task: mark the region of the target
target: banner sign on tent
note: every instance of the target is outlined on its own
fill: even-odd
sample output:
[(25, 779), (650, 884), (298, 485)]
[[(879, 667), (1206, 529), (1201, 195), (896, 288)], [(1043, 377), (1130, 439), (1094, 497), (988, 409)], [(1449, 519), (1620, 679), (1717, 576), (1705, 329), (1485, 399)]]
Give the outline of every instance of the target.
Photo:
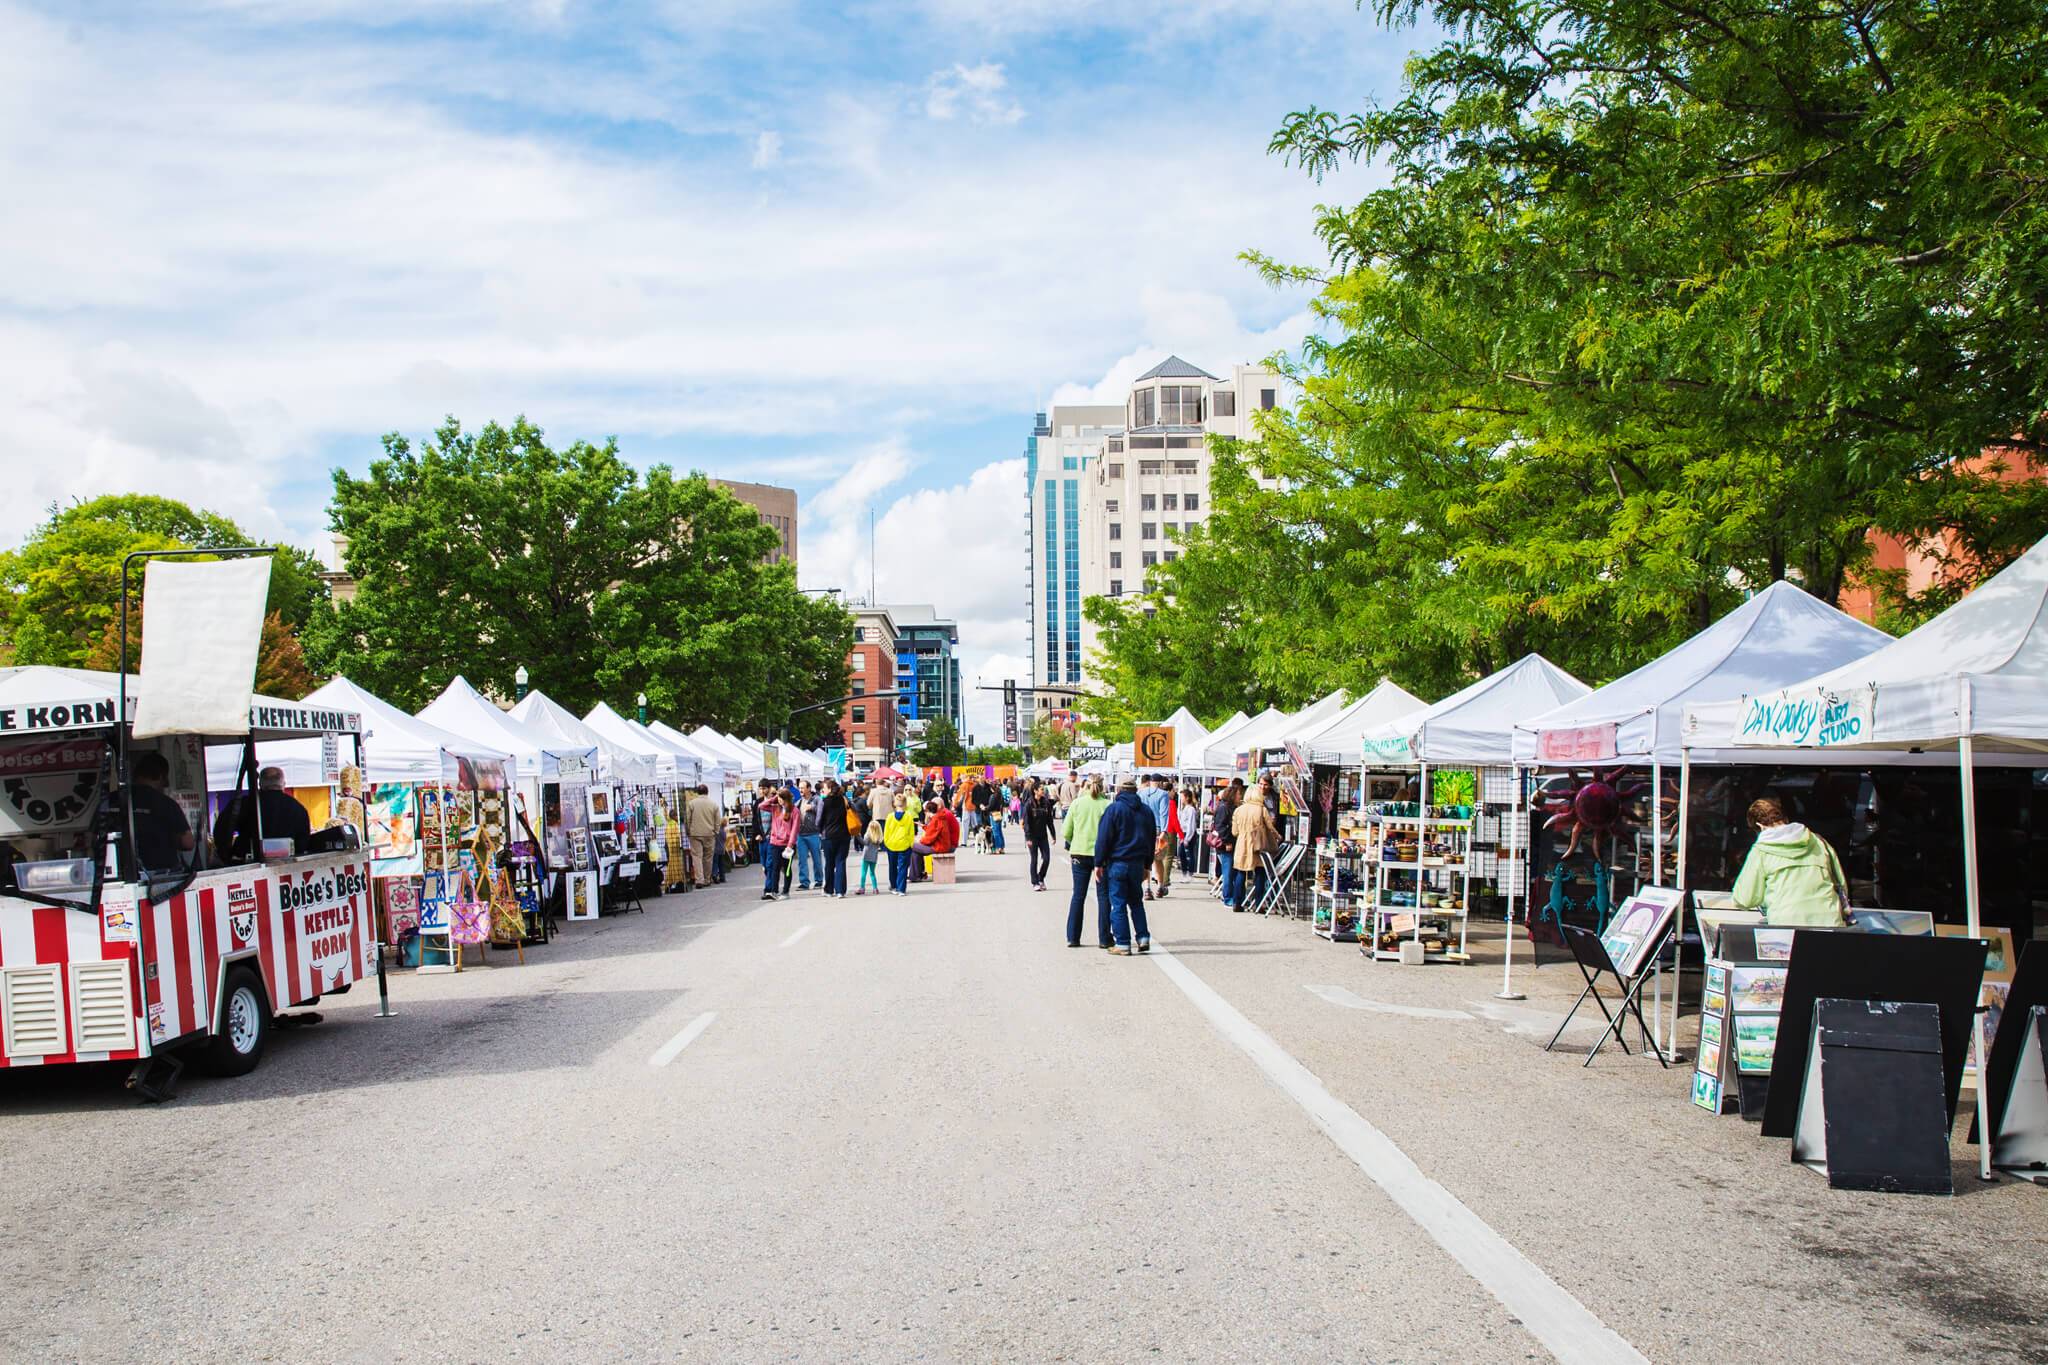
[(780, 775), (781, 769), (779, 745), (763, 745), (763, 766), (765, 774), (774, 775)]
[(1368, 736), (1362, 740), (1364, 758), (1368, 764), (1376, 760), (1385, 762), (1408, 763), (1413, 761), (1413, 751), (1408, 737), (1404, 735), (1377, 739)]
[(1617, 757), (1617, 724), (1613, 722), (1581, 727), (1543, 730), (1537, 734), (1537, 754), (1540, 759), (1553, 762), (1579, 762), (1611, 759)]
[(1175, 764), (1176, 733), (1171, 727), (1138, 725), (1134, 727), (1134, 754), (1137, 765), (1144, 768), (1173, 768)]
[(1740, 707), (1738, 743), (1771, 746), (1826, 747), (1859, 744), (1871, 730), (1874, 711), (1874, 690), (1865, 686), (1843, 695), (1816, 688), (1782, 692), (1766, 697), (1743, 697)]

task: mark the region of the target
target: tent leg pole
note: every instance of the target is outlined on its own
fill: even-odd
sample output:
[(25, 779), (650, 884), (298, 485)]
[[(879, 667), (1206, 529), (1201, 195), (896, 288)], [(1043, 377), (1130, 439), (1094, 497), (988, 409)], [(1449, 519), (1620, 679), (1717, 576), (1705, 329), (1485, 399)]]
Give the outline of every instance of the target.
[(1496, 994), (1497, 999), (1513, 1001), (1525, 999), (1525, 995), (1512, 988), (1513, 928), (1513, 912), (1515, 907), (1517, 883), (1522, 865), (1517, 857), (1513, 836), (1516, 819), (1523, 805), (1524, 771), (1517, 765), (1512, 770), (1514, 775), (1515, 793), (1500, 844), (1507, 854), (1506, 901), (1502, 987)]
[[(1661, 885), (1663, 872), (1662, 853), (1663, 822), (1661, 800), (1662, 763), (1652, 759), (1652, 832), (1653, 840), (1650, 885)], [(1657, 1022), (1656, 1034), (1664, 1035), (1664, 974), (1660, 951), (1656, 957), (1651, 1015)], [(1652, 1043), (1664, 1061), (1675, 1060), (1676, 1055), (1668, 1035), (1655, 1037)], [(1675, 1011), (1676, 987), (1674, 982), (1673, 994)]]
[(1690, 778), (1690, 763), (1689, 750), (1682, 750), (1681, 757), (1674, 882), (1680, 896), (1674, 933), (1674, 986), (1670, 1020), (1670, 1035), (1675, 1043), (1678, 1032), (1683, 975), (1683, 944), (1686, 909), (1688, 817)]
[[(1961, 799), (1967, 933), (1974, 937), (1980, 934), (1980, 898), (1977, 849), (1974, 780), (1974, 743), (1968, 732), (1966, 705), (1964, 732), (1959, 741), (1959, 780)], [(1976, 1068), (1975, 1098), (1979, 1141), (1979, 1178), (1986, 1181), (1993, 1180), (1990, 1167), (1993, 1137), (1988, 1120), (1988, 1081), (1983, 1034), (1983, 1014), (1972, 1010), (1972, 1061)]]

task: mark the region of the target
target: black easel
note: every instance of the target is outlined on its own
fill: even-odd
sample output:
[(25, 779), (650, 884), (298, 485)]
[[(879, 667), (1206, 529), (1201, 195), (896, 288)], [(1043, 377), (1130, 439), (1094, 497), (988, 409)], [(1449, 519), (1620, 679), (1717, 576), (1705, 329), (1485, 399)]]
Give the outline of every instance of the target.
[[(1551, 1051), (1588, 995), (1595, 1000), (1609, 1024), (1588, 1052), (1583, 1065), (1588, 1066), (1611, 1036), (1627, 1055), (1629, 1050), (1621, 1031), (1631, 1013), (1639, 1024), (1644, 1050), (1656, 1056), (1663, 1068), (1670, 1065), (1652, 1039), (1640, 1009), (1640, 994), (1651, 973), (1644, 969), (1632, 979), (1624, 977), (1613, 963), (1598, 934), (1578, 926), (1560, 923), (1559, 927), (1587, 984), (1544, 1050)], [(1597, 987), (1601, 975), (1611, 975), (1624, 992), (1618, 1009), (1610, 1013)], [(1661, 926), (1656, 946), (1643, 956), (1646, 963), (1655, 962), (1674, 925), (1667, 918)]]

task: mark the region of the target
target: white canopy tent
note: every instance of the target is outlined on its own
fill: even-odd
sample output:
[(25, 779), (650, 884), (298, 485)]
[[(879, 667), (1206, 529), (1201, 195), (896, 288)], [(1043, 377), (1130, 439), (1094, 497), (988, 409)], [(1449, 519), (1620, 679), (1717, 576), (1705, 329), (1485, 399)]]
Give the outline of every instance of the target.
[(653, 764), (654, 782), (660, 784), (693, 783), (697, 780), (699, 765), (694, 756), (685, 754), (625, 717), (603, 702), (598, 702), (583, 718), (583, 723), (602, 738), (622, 749), (642, 756)]
[(1428, 704), (1387, 678), (1383, 677), (1370, 691), (1336, 713), (1322, 727), (1296, 741), (1309, 753), (1312, 763), (1348, 765), (1358, 761), (1361, 754), (1361, 738), (1366, 732), (1424, 708)]
[(560, 743), (597, 749), (599, 757), (599, 776), (607, 780), (645, 785), (656, 781), (656, 764), (650, 756), (617, 745), (600, 734), (540, 690), (535, 689), (517, 703), (509, 713), (518, 721)]
[(549, 775), (555, 764), (565, 758), (593, 765), (597, 754), (594, 746), (573, 745), (550, 737), (518, 721), (457, 674), (437, 698), (417, 713), (417, 719), (489, 748), (502, 749), (513, 758), (519, 778), (537, 781)]
[(744, 746), (704, 724), (688, 736), (706, 750), (718, 753), (730, 760), (734, 777), (741, 780), (752, 781), (763, 777), (762, 759), (758, 751), (751, 752)]
[[(400, 783), (438, 783), (446, 780), (448, 760), (511, 764), (513, 756), (504, 748), (478, 742), (410, 715), (339, 675), (301, 700), (300, 705), (355, 712), (361, 715), (364, 781), (369, 784)], [(321, 762), (320, 740), (289, 740), (258, 745), (258, 763), (283, 769), (287, 786), (309, 787), (327, 785)], [(231, 746), (214, 746), (207, 754), (208, 784), (214, 791), (234, 787), (241, 751)]]
[(1261, 747), (1272, 748), (1289, 742), (1300, 745), (1327, 726), (1329, 721), (1350, 707), (1355, 698), (1339, 689), (1289, 715), (1270, 737), (1257, 740)]
[(722, 784), (733, 780), (737, 775), (740, 764), (737, 756), (716, 750), (663, 721), (656, 720), (649, 722), (648, 728), (659, 737), (696, 757), (700, 765), (700, 781), (709, 784)]
[[(1752, 761), (1776, 759), (1791, 742), (1818, 754), (1873, 749), (1954, 749), (1960, 773), (1966, 930), (1973, 937), (1981, 932), (1974, 768), (1979, 758), (2048, 767), (2040, 758), (2048, 750), (2048, 597), (2048, 540), (2044, 540), (1941, 615), (1864, 657), (1777, 690), (1772, 696), (1745, 695), (1735, 718), (1735, 743)], [(1986, 1087), (1981, 1078), (1976, 1090), (1980, 1141), (1980, 1177), (1989, 1178), (1992, 1143)], [(1973, 1057), (1982, 1078), (1985, 1054), (1981, 1014), (1973, 1017)], [(1725, 733), (1726, 719), (1694, 714), (1706, 733)]]
[(1186, 707), (1181, 706), (1161, 724), (1174, 731), (1176, 767), (1182, 769), (1197, 767), (1210, 739), (1210, 733)]
[(1202, 767), (1209, 771), (1234, 771), (1237, 757), (1251, 747), (1251, 737), (1287, 719), (1287, 714), (1269, 706), (1256, 716), (1226, 724), (1210, 735), (1202, 759)]

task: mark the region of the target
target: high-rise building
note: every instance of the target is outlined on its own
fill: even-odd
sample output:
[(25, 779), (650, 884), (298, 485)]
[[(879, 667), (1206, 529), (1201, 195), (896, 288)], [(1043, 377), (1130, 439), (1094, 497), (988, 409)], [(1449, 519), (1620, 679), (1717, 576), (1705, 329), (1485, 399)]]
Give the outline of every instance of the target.
[(896, 755), (900, 730), (898, 699), (884, 695), (897, 688), (898, 630), (890, 608), (854, 604), (850, 609), (855, 621), (855, 641), (848, 658), (851, 698), (842, 709), (840, 731), (851, 765), (866, 769), (889, 761)]
[(794, 568), (798, 563), (798, 501), (796, 492), (789, 488), (713, 478), (709, 482), (756, 509), (762, 522), (777, 533), (781, 544), (765, 558), (768, 563), (787, 562)]
[(1210, 435), (1243, 438), (1253, 434), (1252, 412), (1278, 405), (1281, 376), (1264, 366), (1236, 365), (1225, 380), (1172, 355), (1135, 380), (1123, 405), (1069, 405), (1038, 414), (1027, 447), (1027, 608), (1032, 679), (1023, 723), (1070, 713), (1075, 696), (1089, 691), (1096, 632), (1082, 611), (1087, 597), (1118, 597), (1143, 589), (1152, 569), (1178, 558), (1180, 538), (1188, 528), (1206, 521), (1209, 510)]
[(964, 733), (964, 702), (959, 661), (956, 652), (960, 638), (956, 621), (939, 617), (931, 605), (900, 605), (887, 608), (896, 628), (895, 685), (900, 694), (896, 703), (908, 737), (920, 737), (931, 720), (943, 716)]

